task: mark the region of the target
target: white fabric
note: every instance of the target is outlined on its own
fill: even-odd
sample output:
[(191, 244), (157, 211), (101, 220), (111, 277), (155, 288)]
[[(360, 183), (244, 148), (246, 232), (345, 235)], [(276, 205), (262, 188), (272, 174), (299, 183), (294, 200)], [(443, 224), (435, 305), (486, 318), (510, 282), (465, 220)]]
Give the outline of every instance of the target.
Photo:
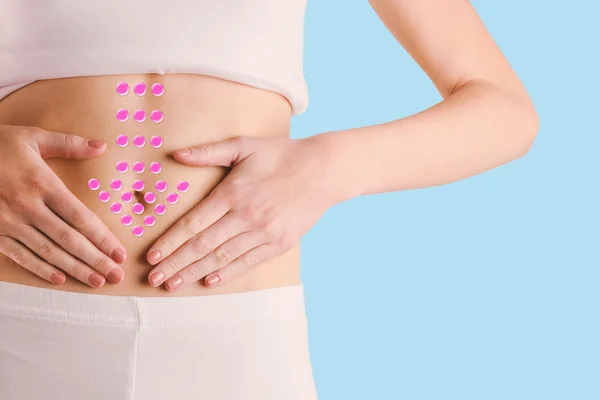
[(246, 400), (317, 400), (308, 348), (307, 329), (302, 285), (230, 294), (182, 297), (135, 297), (78, 293), (0, 282), (0, 399), (5, 400)]
[(47, 0), (0, 0), (0, 99), (17, 89), (35, 80), (78, 76), (147, 73), (194, 73), (214, 76), (273, 91), (284, 95), (292, 106), (292, 114), (304, 112), (309, 101), (303, 71), (303, 29), (306, 0), (172, 0), (168, 1), (146, 0), (105, 0), (99, 1)]

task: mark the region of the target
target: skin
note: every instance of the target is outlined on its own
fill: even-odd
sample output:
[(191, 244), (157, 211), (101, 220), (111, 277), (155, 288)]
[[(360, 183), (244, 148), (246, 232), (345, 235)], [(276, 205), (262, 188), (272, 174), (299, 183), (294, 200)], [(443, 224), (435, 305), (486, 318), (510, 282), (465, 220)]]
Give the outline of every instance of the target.
[[(187, 173), (193, 179), (194, 201), (184, 204), (155, 231), (163, 233), (135, 241), (102, 210), (85, 210), (63, 190), (58, 203), (71, 210), (79, 208), (96, 232), (107, 232), (100, 222), (90, 220), (95, 212), (119, 240), (98, 241), (82, 232), (82, 225), (65, 219), (65, 223), (82, 234), (75, 249), (60, 243), (60, 236), (49, 236), (60, 250), (61, 263), (44, 258), (38, 242), (27, 245), (22, 227), (31, 225), (30, 212), (37, 212), (53, 190), (39, 190), (43, 182), (53, 182), (47, 169), (43, 179), (25, 179), (30, 184), (21, 186), (9, 177), (3, 177), (12, 189), (4, 191), (5, 210), (0, 221), (0, 252), (46, 279), (57, 266), (79, 251), (77, 258), (93, 266), (99, 253), (83, 243), (94, 243), (102, 253), (110, 255), (117, 248), (127, 249), (127, 258), (120, 267), (135, 278), (92, 290), (118, 294), (153, 295), (161, 288), (174, 295), (222, 293), (299, 283), (298, 241), (330, 206), (359, 195), (420, 188), (445, 184), (488, 170), (527, 154), (538, 130), (538, 115), (521, 83), (467, 0), (371, 0), (371, 4), (385, 25), (428, 75), (444, 100), (419, 114), (369, 127), (322, 133), (300, 140), (289, 139), (289, 106), (279, 95), (206, 77), (165, 77), (165, 87), (175, 89), (173, 110), (179, 110), (186, 101), (193, 101), (196, 107), (178, 118), (181, 125), (164, 130), (179, 132), (170, 138), (172, 147), (167, 168), (176, 176)], [(20, 118), (4, 118), (13, 126), (4, 128), (7, 137), (22, 129), (14, 149), (20, 150), (34, 133), (17, 126), (34, 125), (57, 131), (93, 131), (83, 138), (110, 141), (104, 131), (118, 128), (101, 124), (105, 114), (94, 116), (94, 102), (81, 108), (90, 114), (87, 119), (72, 117), (69, 126), (48, 116), (77, 107), (57, 97), (58, 112), (37, 115), (34, 107)], [(84, 90), (93, 93), (98, 103), (111, 101), (100, 88), (114, 85), (116, 78), (77, 78), (55, 84), (63, 92), (75, 97)], [(0, 103), (0, 117), (16, 113), (21, 103), (34, 101), (50, 83), (37, 82)], [(36, 168), (43, 172), (42, 154), (28, 150), (4, 169), (25, 173)], [(86, 197), (67, 161), (49, 165), (79, 199)], [(0, 271), (0, 280), (39, 285), (9, 267), (10, 273)], [(200, 109), (205, 120), (214, 118), (213, 124), (204, 125), (192, 116)], [(101, 158), (100, 149), (80, 156)], [(88, 159), (89, 171), (104, 168)], [(27, 192), (28, 206), (24, 209), (25, 201), (13, 201)], [(215, 99), (228, 99), (232, 104), (215, 104)], [(64, 290), (86, 291), (80, 286), (71, 286)], [(130, 82), (151, 77), (126, 77)], [(378, 154), (364, 163), (365, 154)], [(93, 209), (92, 199), (83, 203)], [(57, 216), (61, 211), (48, 207)], [(211, 98), (203, 102), (202, 93)], [(178, 93), (177, 86), (188, 88)], [(69, 286), (68, 281), (55, 287)]]
[[(159, 284), (166, 280), (167, 287), (176, 290), (204, 278), (208, 286), (218, 286), (243, 275), (255, 265), (287, 250), (315, 223), (325, 210), (334, 204), (359, 195), (420, 188), (445, 184), (477, 174), (523, 156), (531, 147), (538, 129), (538, 118), (530, 99), (518, 78), (493, 41), (468, 1), (430, 0), (426, 1), (396, 0), (371, 0), (371, 4), (390, 31), (430, 77), (443, 98), (442, 102), (416, 115), (374, 126), (320, 134), (303, 140), (277, 139), (239, 139), (204, 145), (174, 153), (175, 160), (185, 164), (200, 167), (216, 165), (231, 167), (231, 173), (209, 196), (169, 230), (149, 251), (148, 260), (157, 266), (150, 272), (149, 283)], [(366, 154), (378, 154), (366, 163), (358, 163)]]

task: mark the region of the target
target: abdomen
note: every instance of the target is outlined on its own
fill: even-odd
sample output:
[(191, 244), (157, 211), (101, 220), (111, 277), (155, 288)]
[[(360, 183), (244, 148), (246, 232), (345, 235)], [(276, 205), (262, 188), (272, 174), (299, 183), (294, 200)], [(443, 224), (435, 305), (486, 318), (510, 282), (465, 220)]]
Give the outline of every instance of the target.
[[(151, 244), (175, 222), (207, 195), (224, 177), (226, 170), (218, 167), (201, 168), (189, 167), (176, 162), (171, 156), (173, 150), (237, 136), (289, 136), (290, 106), (282, 95), (215, 78), (197, 75), (150, 75), (84, 77), (38, 81), (10, 95), (0, 103), (0, 124), (38, 126), (48, 130), (75, 134), (87, 138), (107, 141), (109, 149), (96, 159), (82, 161), (54, 159), (45, 160), (71, 191), (111, 229), (127, 249), (128, 257), (124, 265), (125, 279), (118, 286), (107, 282), (103, 288), (92, 289), (68, 276), (65, 284), (58, 286), (45, 282), (0, 254), (0, 281), (5, 281), (64, 290), (123, 295), (196, 295), (242, 291), (299, 283), (299, 247), (260, 265), (238, 280), (214, 289), (206, 289), (200, 282), (171, 294), (163, 288), (153, 288), (146, 282), (151, 266), (145, 262), (145, 255)], [(116, 93), (117, 82), (126, 82), (130, 92), (123, 96)], [(156, 82), (164, 86), (164, 95), (155, 97), (151, 89)], [(133, 88), (138, 83), (144, 83), (147, 90), (143, 96), (135, 95)], [(116, 118), (119, 108), (129, 113), (128, 121), (122, 122)], [(143, 123), (134, 120), (135, 110), (141, 110), (147, 115)], [(93, 190), (88, 185), (91, 178), (100, 182), (100, 188)], [(128, 203), (121, 199), (124, 192), (133, 193), (133, 200)], [(127, 173), (118, 172), (118, 162), (127, 162)], [(160, 111), (164, 117), (153, 122), (151, 114), (155, 110)], [(144, 182), (144, 189), (136, 191), (132, 186), (136, 180)], [(133, 213), (134, 203), (141, 203), (144, 209), (140, 214)], [(148, 192), (156, 194), (156, 200), (148, 202), (143, 197)], [(178, 190), (179, 182), (188, 182), (189, 190)], [(156, 190), (160, 180), (168, 186), (164, 191)], [(144, 167), (144, 172), (134, 171), (136, 164)], [(112, 204), (121, 204), (123, 210), (115, 214), (119, 207)], [(116, 143), (119, 135), (123, 140), (121, 146)], [(163, 214), (160, 206), (155, 209), (161, 203), (167, 211)], [(100, 199), (100, 192), (111, 199)]]

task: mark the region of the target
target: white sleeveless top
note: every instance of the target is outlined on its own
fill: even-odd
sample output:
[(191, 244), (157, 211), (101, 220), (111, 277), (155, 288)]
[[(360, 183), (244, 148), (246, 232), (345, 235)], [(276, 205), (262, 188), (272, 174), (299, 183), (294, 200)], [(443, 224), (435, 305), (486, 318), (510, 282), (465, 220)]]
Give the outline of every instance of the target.
[(308, 103), (307, 89), (303, 73), (303, 29), (306, 0), (93, 0), (0, 0), (0, 100), (11, 92), (36, 80), (80, 76), (145, 73), (193, 73), (213, 76), (280, 93), (291, 103), (293, 115), (304, 112)]

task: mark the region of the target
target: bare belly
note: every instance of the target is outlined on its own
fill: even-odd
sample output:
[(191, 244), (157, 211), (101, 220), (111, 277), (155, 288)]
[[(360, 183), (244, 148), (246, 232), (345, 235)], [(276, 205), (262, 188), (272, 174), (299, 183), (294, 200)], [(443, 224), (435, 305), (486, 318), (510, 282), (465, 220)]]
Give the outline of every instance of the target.
[[(211, 77), (184, 74), (168, 75), (138, 75), (83, 77), (38, 81), (15, 92), (0, 102), (0, 124), (30, 126), (36, 126), (49, 130), (75, 134), (90, 139), (105, 140), (108, 144), (107, 152), (95, 159), (82, 161), (58, 159), (45, 160), (70, 190), (111, 229), (127, 250), (127, 259), (124, 264), (125, 278), (119, 285), (108, 282), (101, 288), (92, 288), (68, 276), (65, 284), (55, 285), (41, 279), (0, 254), (0, 281), (71, 291), (118, 295), (155, 296), (186, 296), (238, 292), (300, 283), (299, 244), (283, 255), (255, 267), (245, 275), (232, 282), (210, 289), (199, 282), (175, 292), (168, 292), (164, 287), (152, 288), (146, 279), (151, 267), (146, 261), (146, 253), (154, 241), (175, 222), (207, 196), (227, 173), (222, 167), (194, 168), (177, 163), (170, 155), (174, 149), (240, 136), (289, 136), (290, 104), (279, 94)], [(104, 203), (99, 200), (98, 191), (105, 189), (117, 201), (123, 191), (132, 191), (132, 184), (138, 178), (146, 184), (140, 195), (152, 190), (158, 197), (154, 204), (145, 204), (144, 213), (137, 215), (131, 212), (132, 203), (124, 204), (124, 211), (117, 215), (110, 210), (111, 201)], [(119, 96), (115, 89), (119, 81), (128, 82), (131, 91), (125, 96)], [(144, 96), (134, 95), (132, 88), (138, 82), (144, 82), (149, 90)], [(150, 90), (153, 83), (162, 83), (165, 89), (164, 96), (153, 96)], [(139, 108), (148, 114), (145, 122), (135, 122), (132, 113)], [(159, 124), (150, 119), (151, 110), (161, 110), (165, 117)], [(163, 138), (163, 146), (156, 150), (148, 143), (153, 135)], [(126, 109), (131, 114), (125, 123), (116, 119), (117, 109)], [(112, 179), (120, 179), (124, 187), (119, 193), (109, 188)], [(190, 190), (185, 193), (178, 192), (176, 186), (182, 179), (190, 183)], [(87, 186), (91, 177), (100, 180), (101, 190), (93, 191)], [(138, 149), (132, 142), (136, 135), (146, 137), (146, 145)], [(165, 200), (169, 192), (178, 193), (179, 203), (171, 205)], [(129, 165), (128, 173), (119, 173), (116, 168), (118, 161), (126, 161)], [(130, 138), (127, 147), (117, 146), (116, 139), (119, 134)], [(157, 215), (154, 210), (156, 203), (165, 203), (167, 211), (164, 215)], [(145, 170), (141, 175), (132, 170), (135, 161), (144, 162)], [(155, 191), (155, 183), (160, 180), (166, 181), (168, 189), (164, 192)], [(120, 221), (125, 212), (133, 217), (133, 223), (127, 227)], [(152, 162), (160, 163), (163, 171), (154, 175), (149, 168)], [(154, 214), (156, 221), (154, 226), (145, 226), (143, 218)], [(135, 225), (145, 228), (142, 236), (135, 237), (131, 231)]]

